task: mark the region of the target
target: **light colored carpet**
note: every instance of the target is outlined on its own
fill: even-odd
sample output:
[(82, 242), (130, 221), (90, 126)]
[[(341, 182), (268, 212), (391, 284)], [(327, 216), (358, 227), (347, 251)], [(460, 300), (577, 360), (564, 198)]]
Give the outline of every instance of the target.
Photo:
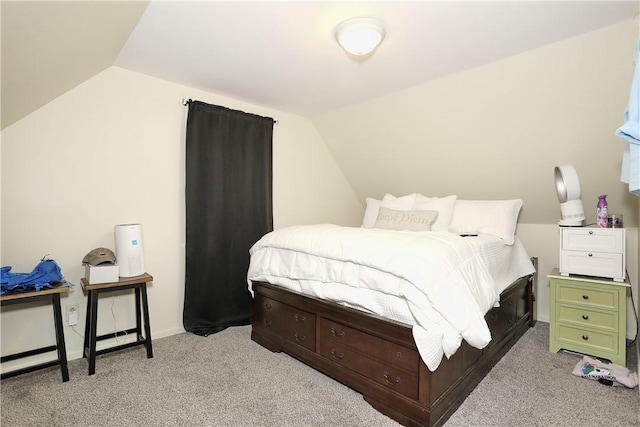
[[(95, 376), (88, 376), (86, 360), (73, 360), (69, 365), (71, 381), (62, 384), (59, 369), (51, 368), (1, 381), (1, 426), (357, 426), (398, 426), (395, 422), (371, 408), (359, 394), (284, 354), (270, 352), (250, 340), (250, 326), (230, 328), (207, 338), (185, 333), (153, 341), (155, 358), (147, 360), (144, 348), (138, 347), (97, 357)], [(595, 382), (574, 377), (569, 373), (581, 357), (562, 353), (551, 355), (547, 349), (548, 324), (538, 323), (516, 345), (490, 373), (449, 420), (446, 426), (565, 426), (638, 425), (639, 391), (618, 387), (608, 387)]]
[[(569, 427), (640, 426), (640, 396), (637, 389), (605, 386), (595, 381), (575, 377), (571, 373), (576, 364), (583, 359), (581, 355), (560, 352), (553, 354), (548, 351), (549, 323), (538, 322), (498, 363), (447, 422), (446, 427), (461, 426), (564, 426)], [(635, 371), (637, 367), (635, 346), (628, 348), (627, 366)]]

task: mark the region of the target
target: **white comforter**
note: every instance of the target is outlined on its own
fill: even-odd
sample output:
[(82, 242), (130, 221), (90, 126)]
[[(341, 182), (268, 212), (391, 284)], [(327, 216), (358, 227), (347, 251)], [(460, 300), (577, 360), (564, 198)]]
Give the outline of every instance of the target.
[[(490, 332), (484, 318), (485, 313), (499, 301), (499, 294), (504, 287), (492, 277), (492, 268), (487, 266), (477, 238), (467, 238), (444, 232), (415, 232), (343, 227), (325, 224), (321, 225), (289, 227), (269, 233), (259, 240), (250, 250), (251, 260), (248, 272), (249, 290), (253, 281), (265, 281), (281, 285), (293, 290), (368, 311), (411, 324), (414, 338), (421, 357), (430, 370), (436, 370), (444, 354), (449, 358), (460, 346), (462, 337), (472, 346), (483, 349), (491, 339)], [(522, 271), (532, 272), (533, 268), (530, 262)]]

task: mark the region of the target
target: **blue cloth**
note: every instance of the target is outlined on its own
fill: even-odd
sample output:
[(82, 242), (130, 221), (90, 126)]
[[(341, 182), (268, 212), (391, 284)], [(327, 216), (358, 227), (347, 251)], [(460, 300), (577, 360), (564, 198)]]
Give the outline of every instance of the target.
[[(5, 266), (0, 269), (0, 296), (10, 291), (17, 292), (23, 292), (38, 291), (44, 288), (53, 288), (52, 283), (63, 280), (63, 276), (60, 268), (54, 260), (48, 260), (42, 259), (36, 266), (31, 273), (14, 273), (10, 272), (12, 266)], [(71, 286), (67, 282), (64, 286)]]
[(635, 54), (635, 67), (628, 106), (624, 114), (625, 123), (616, 131), (616, 136), (623, 138), (626, 141), (623, 155), (621, 177), (621, 181), (629, 184), (629, 191), (634, 194), (640, 196), (640, 85), (640, 39), (639, 37)]

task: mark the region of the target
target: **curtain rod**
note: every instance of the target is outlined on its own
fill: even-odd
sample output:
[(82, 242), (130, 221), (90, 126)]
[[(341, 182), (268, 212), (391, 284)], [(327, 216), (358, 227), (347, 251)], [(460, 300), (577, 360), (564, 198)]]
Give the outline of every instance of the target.
[[(192, 99), (186, 99), (182, 98), (181, 102), (183, 106), (187, 106), (191, 100)], [(278, 125), (280, 120), (272, 119), (275, 125)]]

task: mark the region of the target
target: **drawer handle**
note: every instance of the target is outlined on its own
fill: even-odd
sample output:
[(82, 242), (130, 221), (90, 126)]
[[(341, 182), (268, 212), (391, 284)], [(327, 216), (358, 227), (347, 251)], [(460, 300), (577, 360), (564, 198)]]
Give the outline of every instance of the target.
[(583, 314), (582, 317), (582, 319), (587, 320), (589, 319), (589, 316), (587, 314)]
[(591, 231), (587, 232), (591, 235), (593, 234), (593, 231)]
[(334, 337), (340, 339), (344, 338), (345, 334), (345, 332), (344, 331), (340, 331), (338, 334), (334, 328), (331, 328), (331, 332)]
[(582, 335), (582, 339), (586, 341), (588, 340), (588, 336), (586, 335)]
[(265, 327), (270, 327), (272, 325), (272, 321), (271, 320), (263, 319), (263, 323)]
[(394, 386), (400, 384), (401, 380), (400, 377), (396, 377), (395, 380), (391, 381), (389, 376), (387, 372), (385, 371), (383, 374), (386, 384)]
[(582, 295), (582, 297), (584, 300), (588, 300), (589, 298), (590, 297), (586, 294)]
[(396, 358), (398, 359), (402, 359), (402, 354), (401, 352), (397, 352), (396, 354)]
[(592, 257), (594, 255), (592, 253), (588, 253), (588, 257)]
[(306, 318), (304, 315), (300, 316), (299, 317), (297, 313), (295, 313), (294, 316), (295, 321), (299, 323), (305, 322)]
[(299, 335), (297, 332), (294, 336), (295, 340), (299, 342), (304, 342), (306, 338), (306, 336), (305, 335), (299, 336)]
[(270, 310), (272, 308), (271, 304), (267, 303), (269, 302), (264, 302), (263, 305), (264, 308), (268, 310)]
[(331, 352), (330, 352), (333, 358), (340, 360), (344, 358), (344, 353), (337, 353), (335, 349), (331, 349)]

